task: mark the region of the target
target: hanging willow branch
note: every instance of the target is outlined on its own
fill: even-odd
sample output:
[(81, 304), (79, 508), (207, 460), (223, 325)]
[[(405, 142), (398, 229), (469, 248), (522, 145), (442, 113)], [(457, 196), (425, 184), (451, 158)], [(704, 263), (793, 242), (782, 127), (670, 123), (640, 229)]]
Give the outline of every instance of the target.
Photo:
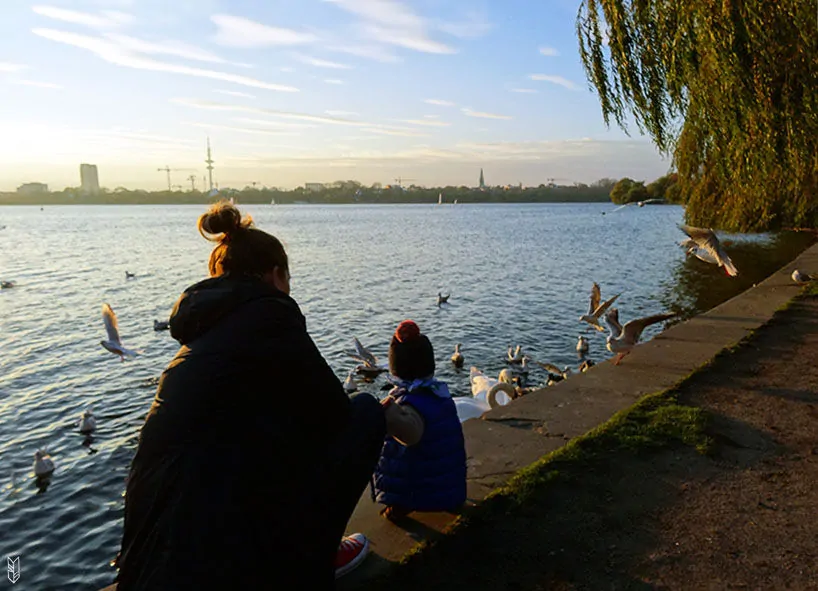
[(589, 80), (598, 93), (605, 123), (615, 122), (627, 132), (627, 121), (632, 117), (641, 132), (648, 134), (662, 153), (673, 156), (681, 188), (688, 201), (686, 215), (690, 223), (738, 231), (755, 231), (794, 227), (818, 227), (818, 7), (813, 0), (583, 0), (576, 20), (580, 54)]

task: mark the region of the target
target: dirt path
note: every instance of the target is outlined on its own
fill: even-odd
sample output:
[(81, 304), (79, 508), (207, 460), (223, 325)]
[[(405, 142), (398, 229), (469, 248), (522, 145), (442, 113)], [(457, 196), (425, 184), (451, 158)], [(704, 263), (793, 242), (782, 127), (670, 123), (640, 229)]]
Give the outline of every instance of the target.
[(475, 519), (460, 534), (448, 537), (371, 589), (519, 590), (696, 589), (818, 589), (818, 296), (799, 300), (756, 333), (750, 341), (686, 382), (678, 391), (678, 401), (701, 408), (712, 415), (706, 432), (715, 444), (707, 456), (686, 445), (635, 452), (617, 451), (562, 475), (525, 507), (498, 518)]

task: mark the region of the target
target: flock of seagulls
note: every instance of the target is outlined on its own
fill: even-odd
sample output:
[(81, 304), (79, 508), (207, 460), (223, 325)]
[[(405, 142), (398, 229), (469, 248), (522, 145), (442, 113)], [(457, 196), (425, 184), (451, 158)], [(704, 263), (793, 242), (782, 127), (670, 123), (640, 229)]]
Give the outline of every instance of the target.
[[(480, 416), (488, 410), (505, 404), (536, 389), (525, 387), (533, 359), (518, 346), (508, 348), (504, 359), (510, 367), (502, 370), (497, 379), (487, 376), (474, 366), (470, 368), (471, 396), (454, 397), (461, 422)], [(606, 349), (616, 355), (614, 365), (619, 365), (639, 342), (643, 332), (648, 326), (674, 318), (678, 314), (670, 313), (653, 315), (620, 323), (618, 309), (611, 307), (622, 294), (617, 294), (602, 302), (600, 286), (595, 281), (592, 285), (588, 311), (579, 317), (579, 321), (587, 324), (599, 332), (606, 332), (600, 320), (608, 326)], [(722, 268), (730, 278), (738, 276), (738, 270), (720, 243), (713, 230), (681, 225), (680, 229), (688, 236), (680, 244), (688, 255)], [(354, 336), (354, 352), (347, 353), (360, 363), (348, 373), (343, 385), (345, 392), (350, 393), (358, 390), (356, 375), (370, 382), (389, 369)], [(99, 343), (105, 350), (120, 357), (121, 362), (139, 353), (124, 346), (119, 333), (117, 316), (109, 304), (103, 303), (102, 316), (107, 338)], [(46, 483), (55, 469), (55, 463), (46, 450), (39, 449), (35, 452), (34, 471), (38, 483)], [(535, 365), (548, 373), (547, 387), (567, 379), (574, 373), (569, 365), (561, 368), (549, 363), (535, 361)], [(582, 374), (595, 364), (588, 356), (591, 347), (588, 338), (580, 334), (577, 341), (576, 351), (581, 361), (578, 369)], [(78, 425), (78, 431), (88, 437), (97, 429), (97, 420), (90, 408), (82, 413)], [(795, 269), (790, 277), (797, 285), (804, 285), (816, 280), (816, 276)], [(455, 369), (463, 368), (465, 361), (461, 343), (457, 343), (450, 359)], [(169, 322), (154, 320), (154, 331), (169, 330)], [(447, 304), (451, 294), (437, 293), (437, 307)], [(13, 281), (0, 281), (0, 289), (10, 289), (16, 285)], [(125, 270), (125, 280), (135, 279), (136, 275)], [(638, 203), (639, 207), (656, 199)]]

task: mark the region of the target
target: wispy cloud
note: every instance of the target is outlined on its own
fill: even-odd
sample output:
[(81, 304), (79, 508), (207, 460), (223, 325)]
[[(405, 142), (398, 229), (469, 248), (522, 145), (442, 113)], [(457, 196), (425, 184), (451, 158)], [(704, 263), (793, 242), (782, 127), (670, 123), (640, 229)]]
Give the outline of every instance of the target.
[(278, 69), (282, 72), (288, 73), (291, 73), (295, 71), (295, 68), (287, 66), (285, 66)]
[(7, 73), (13, 73), (18, 72), (26, 68), (27, 66), (20, 64), (11, 63), (5, 62), (0, 62), (0, 72)]
[(326, 48), (331, 51), (344, 53), (377, 61), (384, 63), (394, 63), (399, 62), (402, 60), (393, 54), (388, 48), (376, 45), (331, 45)]
[(193, 108), (226, 111), (239, 111), (269, 115), (282, 118), (315, 122), (335, 125), (352, 126), (367, 126), (372, 124), (333, 117), (327, 117), (302, 113), (298, 113), (241, 105), (233, 105), (197, 99), (173, 98), (171, 102)]
[(279, 121), (274, 121), (266, 119), (261, 119), (237, 117), (232, 119), (234, 122), (255, 125), (259, 125), (268, 127), (298, 129), (304, 129), (315, 128), (316, 125), (305, 123), (298, 123)]
[(246, 105), (238, 105), (222, 103), (198, 99), (184, 98), (172, 98), (169, 102), (193, 108), (218, 111), (250, 113), (297, 121), (363, 128), (362, 130), (371, 131), (375, 129), (380, 130), (373, 133), (400, 132), (404, 133), (392, 133), (389, 135), (411, 135), (416, 137), (417, 133), (412, 128), (373, 122), (361, 121), (332, 116), (327, 116), (278, 110)]
[(197, 122), (182, 122), (185, 125), (210, 129), (218, 129), (230, 131), (235, 131), (243, 133), (282, 136), (293, 136), (297, 135), (297, 132), (266, 129), (264, 128), (235, 126), (216, 124)]
[(386, 135), (394, 136), (413, 137), (426, 137), (428, 135), (412, 131), (407, 131), (395, 129), (383, 128), (364, 128), (363, 131)]
[(343, 85), (344, 81), (337, 79), (325, 79), (324, 82), (328, 84), (339, 85)]
[(365, 38), (389, 45), (393, 45), (425, 53), (444, 54), (457, 53), (454, 48), (430, 38), (429, 31), (431, 27), (427, 20), (414, 13), (407, 5), (396, 0), (325, 0), (361, 18), (358, 30)]
[(417, 125), (436, 127), (447, 127), (451, 125), (450, 123), (434, 119), (430, 119), (417, 119), (399, 120), (410, 124)]
[(59, 84), (48, 82), (32, 80), (24, 79), (15, 79), (10, 81), (12, 84), (50, 89), (63, 89), (64, 87)]
[(153, 55), (154, 54), (168, 55), (189, 60), (223, 64), (230, 62), (213, 53), (198, 47), (177, 41), (153, 42), (118, 34), (109, 33), (104, 36), (126, 50), (138, 53)]
[(437, 99), (425, 99), (424, 102), (431, 105), (451, 107), (456, 106), (455, 103), (450, 101)]
[(544, 46), (539, 48), (539, 53), (545, 56), (559, 56), (560, 52), (556, 49), (552, 47)]
[(436, 25), (439, 30), (451, 35), (462, 38), (475, 38), (483, 36), (491, 30), (492, 25), (487, 19), (485, 15), (477, 12), (470, 12), (464, 21), (454, 22), (440, 22)]
[(530, 74), (529, 79), (536, 81), (545, 81), (565, 87), (572, 90), (578, 90), (579, 87), (571, 81), (561, 76), (541, 74)]
[(98, 37), (94, 37), (50, 29), (36, 28), (31, 31), (37, 35), (53, 41), (70, 45), (90, 51), (106, 62), (125, 67), (137, 69), (178, 74), (211, 79), (252, 87), (284, 92), (299, 92), (296, 87), (268, 83), (257, 79), (220, 72), (167, 63), (139, 56), (113, 41)]
[(424, 118), (429, 119), (435, 119), (439, 118), (439, 115), (432, 114), (431, 114), (424, 115)]
[(133, 21), (133, 16), (123, 12), (107, 10), (98, 15), (77, 11), (55, 7), (42, 5), (36, 5), (31, 8), (34, 12), (42, 16), (75, 24), (84, 25), (93, 28), (103, 29), (116, 28), (128, 24)]
[(237, 91), (218, 89), (214, 89), (214, 93), (215, 92), (226, 95), (243, 98), (256, 99), (255, 95), (243, 92)]
[(510, 89), (511, 92), (520, 93), (538, 93), (538, 91), (534, 89), (522, 88), (514, 88)]
[(332, 116), (341, 117), (352, 117), (359, 116), (359, 113), (355, 112), (340, 110), (326, 110), (325, 113)]
[(306, 64), (318, 67), (334, 69), (352, 69), (352, 66), (345, 64), (317, 58), (301, 54), (296, 54), (295, 58)]
[(268, 26), (246, 18), (223, 14), (211, 15), (211, 21), (218, 26), (218, 30), (213, 39), (217, 44), (230, 47), (251, 48), (274, 46), (286, 46), (307, 44), (316, 41), (317, 37), (311, 33), (301, 32), (289, 29)]
[(466, 115), (471, 117), (491, 119), (506, 120), (512, 119), (511, 116), (496, 114), (485, 112), (475, 111), (469, 108), (464, 108), (460, 110)]

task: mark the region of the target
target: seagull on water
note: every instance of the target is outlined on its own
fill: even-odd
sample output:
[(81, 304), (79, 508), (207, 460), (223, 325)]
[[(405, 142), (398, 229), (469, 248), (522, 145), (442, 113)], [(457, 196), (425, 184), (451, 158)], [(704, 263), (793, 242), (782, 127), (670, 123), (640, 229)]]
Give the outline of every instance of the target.
[(93, 432), (96, 428), (96, 419), (93, 414), (90, 408), (83, 412), (79, 424), (79, 429), (80, 433), (85, 434), (89, 434)]
[(679, 243), (685, 248), (688, 255), (693, 255), (705, 262), (722, 267), (729, 276), (734, 277), (738, 275), (738, 271), (729, 256), (724, 250), (712, 229), (706, 229), (694, 227), (686, 225), (681, 225), (680, 228), (689, 238)]
[(586, 322), (592, 326), (597, 330), (601, 332), (605, 330), (598, 321), (606, 311), (616, 300), (622, 294), (618, 294), (601, 304), (601, 289), (595, 281), (592, 286), (589, 304), (589, 308), (587, 313), (579, 317), (580, 322)]
[(168, 321), (164, 321), (154, 320), (154, 330), (157, 331), (162, 331), (167, 330), (170, 328), (169, 323)]
[(566, 379), (573, 373), (570, 367), (566, 366), (562, 369), (550, 363), (538, 362), (537, 360), (537, 364), (548, 372), (548, 384), (549, 386)]
[(451, 294), (447, 294), (446, 296), (443, 296), (441, 292), (439, 292), (437, 298), (437, 307), (441, 307), (442, 304), (447, 303)]
[(352, 337), (355, 348), (355, 353), (347, 353), (353, 358), (361, 362), (355, 369), (356, 373), (363, 376), (368, 379), (373, 379), (382, 373), (388, 371), (388, 368), (378, 362), (378, 358), (365, 347), (361, 343), (356, 337)]
[(126, 269), (125, 274), (126, 279), (131, 279), (136, 277), (137, 276), (133, 273), (129, 273)]
[(579, 372), (583, 373), (587, 372), (590, 368), (594, 366), (596, 364), (590, 359), (587, 359), (583, 360), (579, 367)]
[(812, 281), (816, 278), (806, 273), (801, 272), (801, 271), (797, 269), (793, 271), (791, 276), (793, 281), (799, 285), (803, 285)]
[(581, 335), (578, 337), (578, 341), (576, 345), (576, 350), (578, 354), (583, 355), (587, 354), (589, 350), (589, 343), (587, 338)]
[(358, 390), (357, 384), (354, 378), (354, 371), (356, 370), (351, 370), (348, 375), (343, 384), (343, 388), (346, 393), (350, 394)]
[(9, 289), (14, 287), (15, 283), (11, 281), (0, 281), (0, 289)]
[(615, 365), (618, 365), (625, 356), (628, 355), (638, 342), (644, 329), (648, 326), (676, 317), (675, 313), (660, 314), (629, 321), (623, 326), (619, 323), (618, 310), (614, 307), (606, 314), (605, 319), (609, 327), (610, 331), (609, 335), (606, 340), (608, 350), (613, 353), (617, 353)]
[(117, 317), (109, 304), (104, 303), (102, 307), (102, 314), (107, 334), (107, 340), (100, 341), (101, 346), (112, 353), (120, 356), (122, 362), (124, 362), (126, 356), (135, 356), (137, 353), (124, 347), (119, 336)]
[(512, 346), (508, 347), (506, 358), (506, 362), (509, 364), (516, 365), (522, 364), (523, 360), (523, 355), (521, 346), (518, 344), (512, 353)]
[(34, 455), (35, 459), (34, 466), (33, 465), (35, 475), (38, 479), (50, 476), (55, 471), (55, 465), (50, 456), (44, 450), (37, 450)]
[(455, 345), (455, 350), (452, 356), (451, 355), (451, 360), (455, 367), (462, 368), (464, 364), (464, 358), (460, 350), (462, 346), (461, 342)]

